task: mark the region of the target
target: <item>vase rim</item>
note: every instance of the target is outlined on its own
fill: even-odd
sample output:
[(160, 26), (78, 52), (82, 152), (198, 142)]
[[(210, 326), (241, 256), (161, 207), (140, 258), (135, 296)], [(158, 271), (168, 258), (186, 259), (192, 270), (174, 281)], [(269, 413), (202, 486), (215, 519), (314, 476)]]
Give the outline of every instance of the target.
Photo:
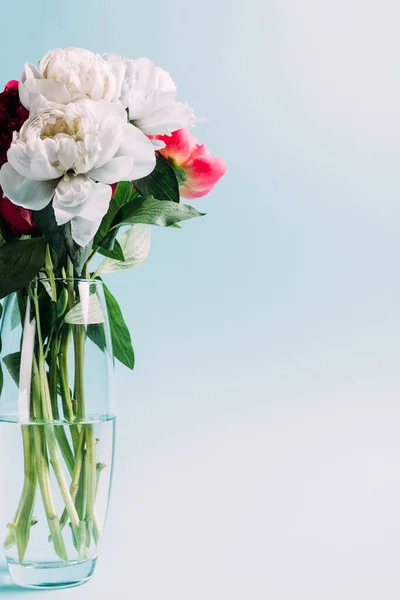
[(94, 284), (99, 285), (103, 285), (103, 281), (99, 279), (92, 279), (81, 277), (53, 277), (53, 278), (45, 276), (41, 277), (38, 276), (29, 283), (31, 286), (35, 281), (42, 282), (53, 282), (51, 281), (60, 282), (78, 282)]

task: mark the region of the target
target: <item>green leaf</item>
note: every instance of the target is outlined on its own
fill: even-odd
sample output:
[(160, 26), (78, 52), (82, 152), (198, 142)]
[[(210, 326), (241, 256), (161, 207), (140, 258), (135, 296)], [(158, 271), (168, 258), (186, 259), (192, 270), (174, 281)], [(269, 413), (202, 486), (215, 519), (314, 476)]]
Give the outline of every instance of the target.
[(46, 246), (46, 242), (45, 238), (31, 238), (33, 239), (15, 241), (7, 243), (0, 247), (0, 299), (13, 292), (19, 290), (25, 286), (36, 276), (38, 272), (43, 266), (45, 262)]
[(19, 385), (20, 373), (21, 352), (17, 352), (8, 355), (3, 358), (3, 361), (16, 385)]
[(101, 351), (104, 351), (106, 347), (106, 340), (104, 330), (104, 324), (89, 324), (87, 327), (87, 334), (90, 340), (98, 346)]
[(121, 261), (110, 258), (104, 259), (100, 264), (96, 271), (96, 276), (109, 272), (129, 269), (140, 265), (147, 257), (149, 253), (151, 244), (151, 226), (144, 224), (138, 224), (130, 226), (119, 238), (118, 246), (119, 244), (125, 260)]
[(85, 299), (85, 303), (80, 302), (68, 311), (64, 318), (65, 323), (77, 325), (84, 325), (104, 323), (104, 314), (98, 298), (96, 294), (91, 294), (89, 297)]
[(173, 168), (167, 160), (160, 156), (156, 156), (156, 166), (152, 173), (146, 177), (136, 180), (132, 182), (136, 190), (143, 196), (149, 196), (151, 195), (161, 200), (165, 200), (179, 203), (180, 199), (178, 179)]
[(167, 226), (168, 227), (172, 228), (181, 229), (179, 230), (184, 229), (181, 226), (176, 223), (172, 223), (171, 225)]
[(113, 227), (117, 227), (124, 225), (137, 223), (164, 226), (171, 226), (172, 224), (196, 217), (205, 215), (199, 212), (189, 205), (179, 204), (175, 202), (158, 200), (151, 196), (139, 198), (128, 203), (120, 209), (114, 221)]
[(98, 231), (95, 236), (93, 241), (94, 247), (100, 246), (106, 249), (112, 249), (115, 237), (107, 243), (103, 243), (109, 231), (114, 219), (121, 207), (116, 201), (112, 198), (110, 202), (108, 210), (106, 214), (103, 218)]
[(132, 181), (122, 181), (118, 183), (118, 184), (115, 190), (113, 197), (119, 206), (122, 206), (128, 202), (130, 198), (132, 191)]
[(60, 269), (65, 266), (67, 257), (67, 248), (65, 242), (65, 226), (58, 226), (56, 221), (53, 207), (51, 203), (46, 206), (46, 207), (39, 211), (33, 211), (33, 219), (40, 229), (54, 253), (57, 259), (56, 264), (57, 268)]
[(67, 249), (72, 262), (76, 271), (79, 276), (82, 274), (82, 269), (90, 254), (93, 246), (93, 240), (85, 247), (80, 246), (73, 240), (71, 232), (71, 223), (67, 223), (64, 230), (64, 238)]
[(15, 237), (10, 227), (6, 221), (4, 219), (0, 218), (0, 231), (2, 240), (1, 244), (2, 246), (5, 242), (9, 242), (14, 241)]
[(125, 322), (120, 308), (117, 301), (104, 283), (103, 285), (110, 326), (110, 330), (114, 356), (123, 364), (132, 370), (134, 367), (135, 359), (129, 330)]
[(111, 250), (107, 250), (103, 248), (100, 248), (98, 252), (102, 255), (110, 259), (116, 260), (122, 262), (126, 261), (125, 260), (124, 254), (120, 244), (116, 239), (114, 243), (114, 248)]

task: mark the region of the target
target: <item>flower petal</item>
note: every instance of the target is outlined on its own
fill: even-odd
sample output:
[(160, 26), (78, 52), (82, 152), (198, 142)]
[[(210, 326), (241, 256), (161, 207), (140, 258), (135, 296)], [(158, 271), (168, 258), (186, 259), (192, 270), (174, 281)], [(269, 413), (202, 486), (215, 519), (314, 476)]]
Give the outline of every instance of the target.
[(15, 204), (31, 210), (40, 210), (47, 206), (52, 199), (54, 195), (55, 188), (58, 182), (57, 180), (45, 181), (36, 181), (26, 178), (21, 175), (12, 167), (10, 163), (6, 163), (1, 167), (0, 174), (0, 184), (6, 196)]
[(150, 139), (152, 143), (153, 147), (155, 151), (159, 151), (165, 148), (166, 145), (165, 142), (160, 139), (153, 138), (149, 136)]
[(71, 233), (74, 240), (77, 244), (83, 247), (87, 245), (93, 238), (97, 232), (103, 217), (107, 212), (111, 198), (111, 187), (102, 183), (97, 183), (93, 182), (92, 193), (82, 206), (82, 210), (79, 215), (73, 218), (71, 222)]
[(140, 118), (133, 120), (133, 124), (142, 130), (145, 134), (152, 135), (168, 135), (175, 131), (188, 125), (193, 124), (197, 121), (192, 108), (185, 103), (179, 102), (164, 104), (160, 102), (158, 106)]
[(30, 63), (26, 63), (24, 67), (24, 71), (21, 75), (19, 85), (19, 92), (20, 100), (24, 107), (28, 110), (30, 110), (30, 93), (28, 88), (25, 83), (36, 78), (41, 78), (42, 76), (38, 69), (34, 65)]
[[(137, 128), (133, 125), (128, 123), (126, 125), (124, 140), (117, 152), (116, 156), (130, 156), (134, 157), (133, 167), (130, 172), (127, 178), (131, 180), (139, 179), (148, 175), (154, 170), (156, 163), (155, 150), (152, 141)], [(118, 179), (114, 179), (112, 183), (119, 180)]]
[(43, 140), (43, 144), (36, 144), (33, 148), (29, 147), (23, 142), (17, 139), (12, 144), (7, 153), (7, 157), (8, 161), (16, 171), (25, 177), (39, 181), (53, 180), (62, 176), (63, 172), (59, 168), (52, 166), (47, 153), (48, 144), (46, 144), (47, 140)]
[(192, 153), (198, 145), (198, 141), (195, 137), (187, 126), (174, 132), (169, 136), (166, 135), (162, 136), (157, 136), (156, 140), (163, 141), (165, 145), (164, 149), (161, 149), (160, 154), (167, 159), (171, 158), (181, 166), (189, 159)]
[(219, 180), (226, 173), (226, 166), (223, 160), (210, 154), (206, 147), (204, 146), (198, 146), (185, 166), (187, 177), (182, 187), (180, 188), (180, 192), (183, 197), (190, 199), (198, 198), (208, 194)]
[(134, 163), (133, 157), (129, 156), (120, 156), (111, 159), (106, 164), (99, 168), (92, 169), (92, 170), (86, 174), (93, 179), (101, 182), (105, 184), (111, 184), (117, 181), (128, 180), (130, 179), (130, 174), (132, 171)]
[(95, 167), (101, 167), (115, 155), (123, 140), (126, 123), (126, 113), (122, 105), (115, 103), (113, 104), (107, 103), (104, 99), (92, 104), (92, 108), (95, 121), (102, 124), (102, 128), (103, 132), (99, 139), (99, 143), (102, 151), (97, 155), (96, 160)]
[(89, 220), (97, 220), (102, 218), (107, 211), (109, 202), (111, 198), (111, 187), (102, 183), (97, 183), (87, 176), (80, 175), (76, 176), (67, 176), (60, 180), (55, 191), (53, 205), (57, 223), (61, 225), (66, 223), (75, 217), (79, 216)]

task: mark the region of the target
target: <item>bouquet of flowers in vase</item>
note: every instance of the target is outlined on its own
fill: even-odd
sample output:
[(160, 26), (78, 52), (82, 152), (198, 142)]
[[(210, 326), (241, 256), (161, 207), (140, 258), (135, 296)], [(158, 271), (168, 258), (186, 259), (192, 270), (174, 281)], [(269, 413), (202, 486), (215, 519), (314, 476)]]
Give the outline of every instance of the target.
[[(116, 299), (101, 279), (104, 274), (137, 266), (146, 258), (150, 247), (150, 225), (177, 227), (182, 221), (203, 215), (194, 208), (181, 202), (181, 197), (194, 199), (208, 193), (225, 172), (225, 165), (191, 134), (189, 127), (197, 122), (191, 107), (177, 100), (177, 89), (170, 75), (147, 59), (129, 59), (113, 54), (97, 55), (81, 48), (50, 50), (36, 66), (27, 63), (19, 80), (9, 82), (0, 96), (0, 298), (4, 298), (3, 307), (0, 373), (0, 421), (19, 424), (24, 480), (6, 533), (5, 546), (11, 573), (17, 582), (28, 585), (70, 585), (83, 582), (92, 572), (105, 519), (106, 505), (102, 511), (98, 507), (102, 476), (107, 500), (111, 478), (112, 442), (105, 463), (101, 461), (101, 435), (95, 424), (114, 419), (107, 394), (88, 381), (93, 364), (108, 366), (115, 358), (131, 369), (134, 365), (134, 353), (129, 332)], [(48, 579), (52, 568), (70, 568), (84, 564), (83, 576), (70, 573)], [(43, 571), (33, 579), (17, 573), (24, 567)], [(31, 540), (41, 528), (42, 533), (30, 552)], [(99, 399), (103, 393), (104, 401), (100, 408)]]

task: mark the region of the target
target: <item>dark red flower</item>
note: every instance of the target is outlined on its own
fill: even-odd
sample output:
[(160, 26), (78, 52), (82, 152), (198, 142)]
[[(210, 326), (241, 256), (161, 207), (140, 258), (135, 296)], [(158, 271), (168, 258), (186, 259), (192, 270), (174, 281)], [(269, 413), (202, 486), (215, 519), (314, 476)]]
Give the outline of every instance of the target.
[[(0, 95), (0, 166), (7, 162), (7, 152), (11, 144), (14, 131), (19, 131), (22, 125), (28, 117), (29, 113), (22, 105), (19, 98), (18, 85), (18, 81), (12, 80), (7, 83), (4, 90)], [(40, 233), (39, 229), (33, 221), (31, 211), (15, 205), (8, 199), (3, 197), (2, 191), (0, 187), (0, 215), (7, 223), (15, 236), (26, 235), (36, 235)]]
[(14, 235), (18, 237), (22, 235), (37, 235), (41, 233), (39, 229), (32, 219), (32, 213), (30, 210), (17, 206), (11, 202), (8, 198), (2, 197), (2, 191), (0, 187), (0, 215), (9, 226)]
[(7, 162), (7, 152), (11, 144), (14, 131), (19, 131), (22, 125), (28, 117), (29, 113), (20, 102), (18, 88), (18, 82), (13, 80), (7, 83), (4, 90), (0, 95), (0, 166)]

